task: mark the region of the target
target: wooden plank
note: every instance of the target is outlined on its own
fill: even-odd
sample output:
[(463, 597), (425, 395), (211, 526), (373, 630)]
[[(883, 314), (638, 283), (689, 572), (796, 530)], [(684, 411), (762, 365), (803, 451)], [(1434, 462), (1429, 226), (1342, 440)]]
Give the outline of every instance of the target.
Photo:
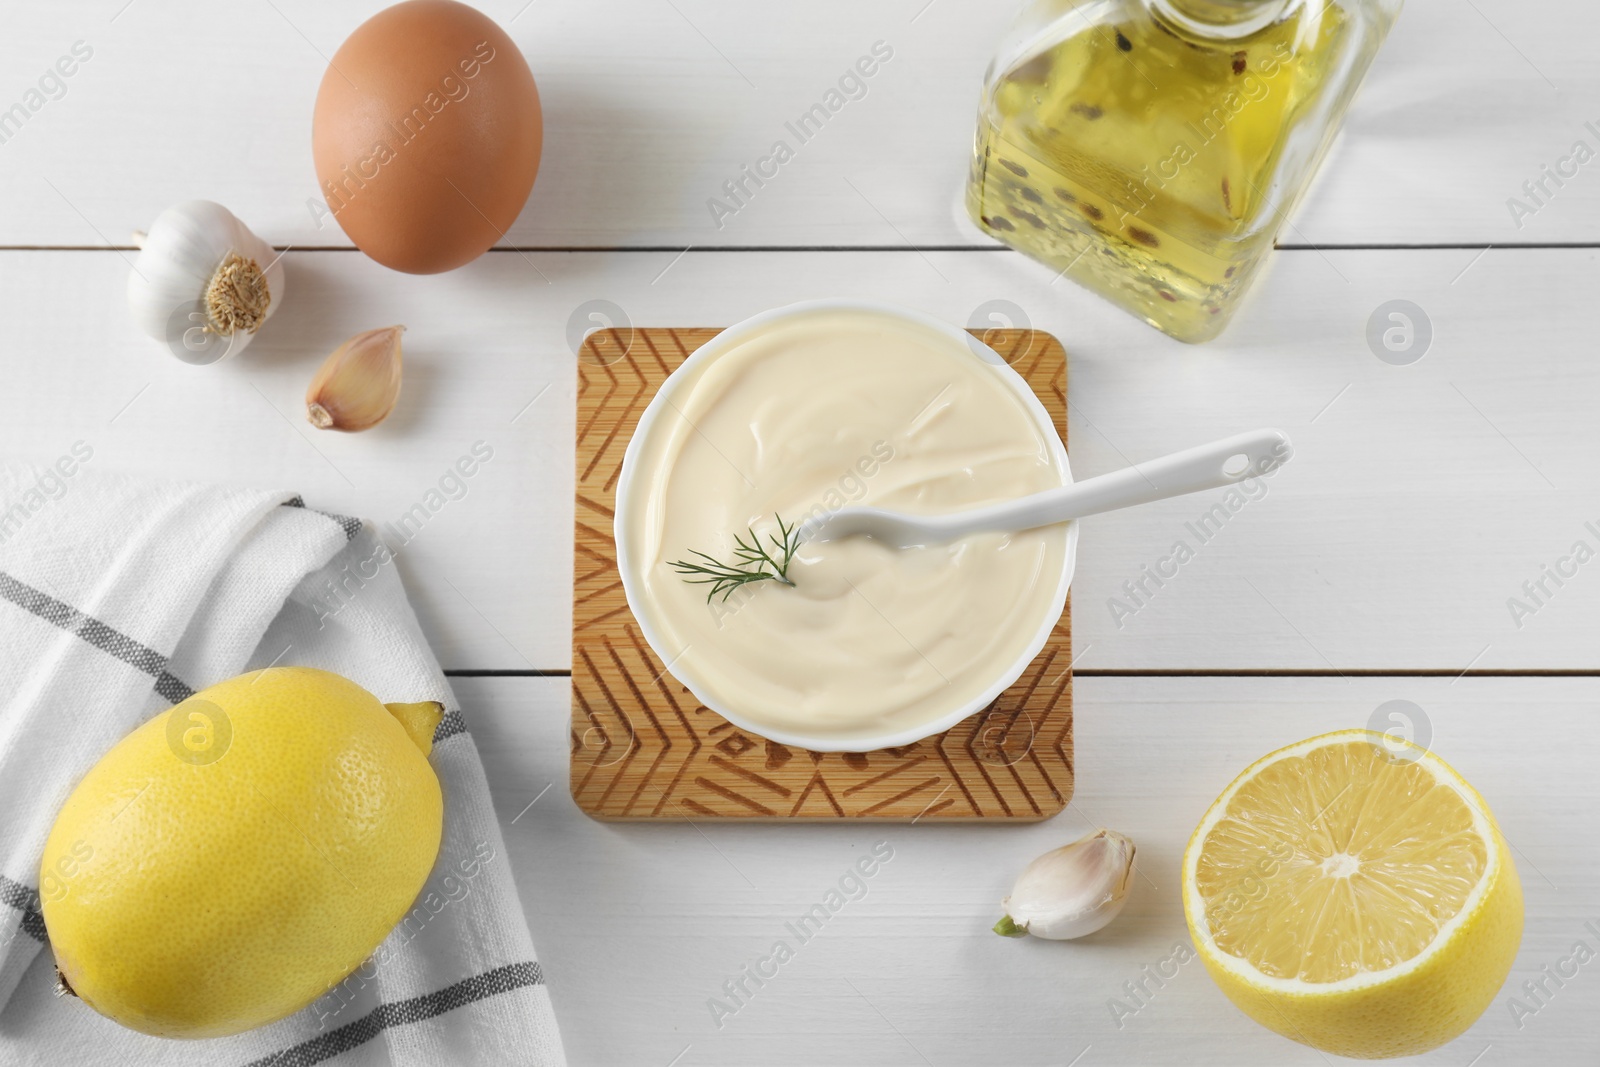
[[(453, 681), (484, 759), (523, 901), (573, 1065), (668, 1062), (689, 1046), (682, 1064), (899, 1064), (952, 1063), (1065, 1064), (1091, 1046), (1079, 1065), (1120, 1063), (1326, 1067), (1323, 1057), (1257, 1027), (1229, 1004), (1196, 964), (1187, 964), (1118, 1029), (1107, 1005), (1187, 937), (1178, 894), (1181, 849), (1211, 799), (1251, 760), (1275, 747), (1328, 730), (1367, 725), (1390, 699), (1414, 701), (1434, 748), (1482, 792), (1513, 848), (1526, 895), (1523, 948), (1507, 986), (1473, 1030), (1435, 1055), (1396, 1062), (1461, 1067), (1492, 1045), (1479, 1064), (1592, 1065), (1600, 1051), (1592, 1020), (1600, 1007), (1600, 984), (1583, 968), (1518, 1027), (1507, 1000), (1568, 954), (1596, 915), (1600, 854), (1590, 846), (1600, 789), (1591, 767), (1600, 738), (1600, 679), (1087, 678), (1076, 681), (1078, 777), (1074, 801), (1061, 816), (1032, 826), (747, 825), (703, 820), (645, 825), (596, 823), (566, 795), (568, 685), (562, 679), (457, 679)], [(1102, 934), (1070, 944), (1007, 941), (989, 933), (999, 901), (1028, 859), (1101, 825), (1136, 839), (1141, 871), (1124, 914)], [(706, 1003), (779, 939), (796, 940), (783, 926), (805, 912), (878, 842), (887, 842), (894, 857), (769, 980), (718, 1028)]]
[[(716, 0), (551, 2), (487, 0), (479, 6), (505, 26), (528, 58), (541, 87), (547, 123), (544, 165), (529, 206), (507, 237), (516, 246), (938, 245), (982, 241), (955, 218), (982, 75), (1015, 5), (894, 0), (877, 5), (838, 0), (749, 8)], [(76, 41), (94, 54), (0, 149), (0, 245), (120, 244), (172, 202), (196, 196), (220, 199), (276, 245), (342, 245), (342, 232), (307, 204), (320, 196), (310, 158), (310, 115), (325, 64), (348, 33), (386, 0), (338, 4), (293, 0), (230, 5), (224, 18), (200, 0), (94, 0), (90, 3), (21, 5), (0, 44), (0, 110), (18, 101)], [(1581, 139), (1600, 146), (1586, 128), (1600, 84), (1600, 9), (1558, 0), (1414, 0), (1406, 8), (1351, 115), (1343, 145), (1286, 241), (1315, 244), (1600, 240), (1600, 179), (1586, 166), (1518, 229), (1505, 204)], [(895, 55), (817, 136), (802, 144), (784, 130), (880, 39)], [(790, 140), (796, 157), (719, 229), (706, 202), (782, 138)]]
[[(578, 362), (576, 433), (575, 550), (572, 663), (571, 792), (581, 809), (597, 818), (621, 820), (675, 819), (689, 815), (719, 820), (1034, 821), (1059, 813), (1073, 794), (1070, 602), (1045, 645), (1014, 685), (983, 710), (947, 731), (909, 745), (864, 753), (816, 753), (750, 735), (699, 703), (647, 644), (622, 592), (612, 527), (616, 489), (627, 445), (647, 404), (682, 361), (720, 332), (719, 328), (668, 329), (640, 326), (594, 332), (584, 343)], [(1058, 340), (1034, 330), (977, 331), (1030, 384), (1063, 435), (1066, 427), (1067, 358)]]
[[(1074, 593), (1078, 670), (1198, 668), (1324, 670), (1600, 669), (1593, 619), (1600, 610), (1600, 562), (1545, 590), (1535, 614), (1514, 620), (1507, 602), (1564, 557), (1600, 516), (1600, 376), (1587, 309), (1600, 285), (1600, 262), (1590, 250), (1493, 250), (1475, 261), (1476, 251), (1282, 253), (1229, 334), (1202, 349), (1174, 344), (1064, 281), (1053, 285), (1011, 253), (741, 253), (495, 254), (457, 274), (426, 279), (397, 275), (350, 253), (289, 253), (287, 302), (241, 358), (206, 368), (185, 366), (130, 330), (121, 296), (129, 266), (115, 253), (0, 252), (0, 351), (9, 406), (0, 422), (0, 452), (54, 459), (80, 438), (97, 449), (90, 469), (271, 486), (302, 492), (312, 505), (396, 524), (478, 439), (494, 447), (494, 457), (400, 549), (399, 566), (433, 647), (450, 668), (565, 669), (570, 665), (575, 360), (567, 331), (588, 325), (592, 300), (608, 300), (633, 322), (683, 326), (731, 321), (799, 299), (852, 294), (899, 302), (963, 325), (1031, 325), (1062, 338), (1072, 354), (1072, 467), (1081, 478), (1259, 425), (1280, 425), (1296, 442), (1298, 456), (1203, 545), (1188, 529), (1223, 498), (1214, 493), (1100, 517), (1084, 523)], [(317, 433), (301, 421), (302, 394), (321, 358), (351, 333), (394, 322), (406, 323), (407, 385), (392, 420), (368, 434)], [(1432, 319), (1429, 353), (1410, 367), (1380, 362), (1364, 338), (1373, 311), (1395, 297), (1415, 301)], [(1195, 556), (1129, 616), (1114, 617), (1109, 604), (1187, 537)]]

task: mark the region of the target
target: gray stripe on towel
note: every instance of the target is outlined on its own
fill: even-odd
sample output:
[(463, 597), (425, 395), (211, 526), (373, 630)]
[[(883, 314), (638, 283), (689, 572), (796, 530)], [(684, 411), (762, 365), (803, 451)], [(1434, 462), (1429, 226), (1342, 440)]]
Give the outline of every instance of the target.
[(354, 1022), (264, 1058), (253, 1061), (246, 1067), (310, 1067), (370, 1041), (387, 1028), (426, 1020), (471, 1003), (520, 988), (544, 984), (542, 970), (537, 962), (530, 961), (502, 966), (431, 993), (390, 1004), (382, 1004)]
[(284, 502), (282, 506), (298, 508), (326, 517), (338, 523), (344, 531), (347, 541), (353, 541), (362, 529), (362, 520), (355, 518), (308, 508), (305, 503), (302, 496), (297, 494), (289, 500)]
[(467, 728), (460, 710), (451, 710), (445, 714), (436, 728), (432, 743), (436, 745), (444, 740), (455, 735), (467, 733)]
[(0, 596), (59, 628), (76, 634), (88, 643), (116, 658), (156, 678), (155, 690), (174, 704), (193, 695), (194, 690), (166, 671), (167, 657), (124, 634), (4, 572), (0, 572)]
[(0, 874), (0, 903), (22, 912), (21, 929), (42, 943), (47, 943), (47, 938), (40, 908), (40, 900), (37, 891)]

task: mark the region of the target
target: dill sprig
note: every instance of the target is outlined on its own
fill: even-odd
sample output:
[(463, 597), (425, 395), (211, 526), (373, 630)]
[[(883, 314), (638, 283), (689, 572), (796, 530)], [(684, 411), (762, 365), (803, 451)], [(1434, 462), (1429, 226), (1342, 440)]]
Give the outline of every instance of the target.
[(750, 540), (735, 534), (734, 562), (725, 563), (703, 552), (691, 550), (690, 554), (700, 560), (680, 560), (669, 563), (689, 584), (707, 584), (711, 586), (707, 596), (708, 603), (720, 593), (724, 601), (737, 589), (755, 582), (773, 580), (792, 587), (796, 584), (787, 576), (787, 569), (800, 545), (799, 527), (786, 524), (775, 514), (779, 535), (769, 534), (770, 551), (752, 529), (746, 529)]

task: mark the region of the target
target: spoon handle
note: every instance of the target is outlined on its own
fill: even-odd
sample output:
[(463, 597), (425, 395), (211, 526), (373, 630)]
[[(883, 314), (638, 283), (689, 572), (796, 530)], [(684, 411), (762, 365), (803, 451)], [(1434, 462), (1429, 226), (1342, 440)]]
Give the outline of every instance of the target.
[(1259, 429), (1205, 444), (1056, 489), (989, 506), (940, 517), (948, 538), (990, 530), (1024, 530), (1223, 486), (1275, 470), (1293, 455), (1288, 435), (1277, 429)]

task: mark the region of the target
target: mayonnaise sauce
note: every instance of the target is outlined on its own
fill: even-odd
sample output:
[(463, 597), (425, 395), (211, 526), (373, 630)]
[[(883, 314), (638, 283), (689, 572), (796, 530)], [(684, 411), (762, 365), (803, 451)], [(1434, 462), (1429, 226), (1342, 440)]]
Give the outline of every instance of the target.
[(862, 537), (804, 545), (788, 569), (794, 588), (764, 580), (707, 603), (707, 586), (690, 584), (668, 564), (697, 550), (731, 561), (734, 535), (752, 527), (764, 539), (775, 531), (774, 513), (791, 523), (849, 504), (870, 504), (919, 514), (960, 510), (1059, 486), (1066, 478), (1038, 422), (996, 366), (979, 358), (960, 340), (919, 324), (870, 311), (828, 308), (777, 321), (673, 382), (670, 402), (638, 447), (629, 526), (618, 531), (642, 580), (642, 599), (668, 668), (703, 696), (775, 730), (845, 742), (885, 735), (934, 722), (982, 695), (1028, 650), (1053, 607), (1066, 556), (1066, 527), (971, 536), (947, 545), (896, 550)]

